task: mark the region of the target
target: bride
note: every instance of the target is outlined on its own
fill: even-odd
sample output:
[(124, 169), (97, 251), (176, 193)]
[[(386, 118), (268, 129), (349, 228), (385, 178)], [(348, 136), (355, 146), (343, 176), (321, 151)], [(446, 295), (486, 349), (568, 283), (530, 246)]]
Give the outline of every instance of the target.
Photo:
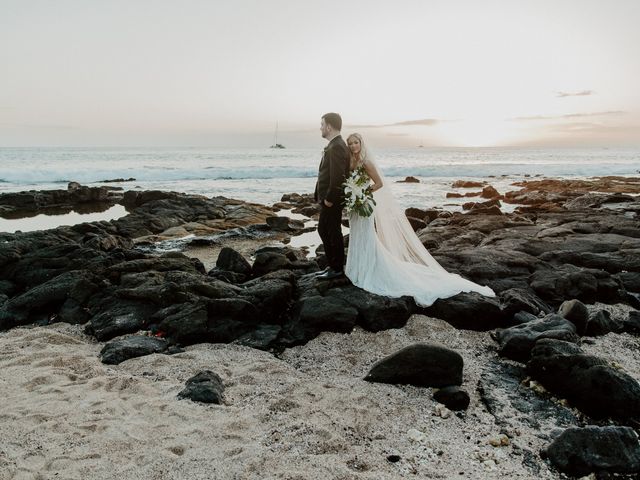
[(414, 232), (403, 211), (396, 202), (391, 193), (390, 188), (365, 145), (361, 134), (354, 133), (348, 137), (347, 143), (351, 153), (351, 172), (363, 165), (368, 176), (373, 183), (372, 190), (376, 204), (370, 217), (361, 216), (353, 210), (349, 214), (350, 235), (345, 274), (353, 284), (371, 293), (391, 297), (412, 296), (418, 305), (425, 307), (431, 305), (439, 298), (447, 298), (462, 292), (477, 292), (487, 296), (495, 296), (494, 290), (487, 286), (481, 286), (456, 274), (448, 272), (431, 256)]

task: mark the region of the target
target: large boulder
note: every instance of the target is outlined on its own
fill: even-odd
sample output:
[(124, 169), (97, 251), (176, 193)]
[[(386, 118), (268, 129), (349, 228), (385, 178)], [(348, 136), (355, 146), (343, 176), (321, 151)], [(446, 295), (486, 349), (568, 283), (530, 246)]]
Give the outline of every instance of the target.
[(640, 473), (640, 445), (638, 436), (632, 428), (615, 426), (588, 426), (586, 427), (572, 427), (561, 433), (546, 449), (546, 455), (554, 466), (564, 473), (576, 477), (583, 477), (593, 473), (624, 474), (635, 474)]
[(587, 308), (583, 303), (576, 299), (564, 301), (560, 306), (558, 312), (559, 315), (565, 318), (574, 324), (576, 328), (576, 333), (583, 336), (587, 328), (587, 324), (589, 320), (589, 313)]
[(251, 274), (251, 265), (240, 253), (229, 247), (223, 247), (219, 254), (215, 265), (222, 270), (228, 271), (240, 274), (247, 275)]
[(374, 364), (364, 379), (370, 382), (397, 384), (409, 384), (421, 387), (443, 387), (462, 384), (463, 359), (460, 354), (443, 346), (434, 344), (419, 343), (404, 348)]

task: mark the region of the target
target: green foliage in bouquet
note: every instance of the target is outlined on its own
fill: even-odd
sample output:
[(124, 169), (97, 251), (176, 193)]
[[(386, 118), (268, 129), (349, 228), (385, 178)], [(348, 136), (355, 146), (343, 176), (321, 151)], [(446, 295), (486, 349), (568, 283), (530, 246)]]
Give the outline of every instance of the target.
[(369, 217), (373, 212), (373, 208), (376, 204), (374, 199), (369, 175), (368, 175), (364, 166), (360, 165), (350, 175), (343, 185), (345, 194), (345, 207), (349, 213), (354, 212), (360, 216)]

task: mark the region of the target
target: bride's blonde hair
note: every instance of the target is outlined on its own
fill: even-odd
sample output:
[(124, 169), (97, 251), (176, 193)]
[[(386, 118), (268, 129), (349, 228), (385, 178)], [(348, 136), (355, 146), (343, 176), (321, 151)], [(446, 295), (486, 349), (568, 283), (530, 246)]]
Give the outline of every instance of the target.
[[(358, 133), (353, 133), (348, 136), (347, 141), (348, 145), (350, 138), (355, 138), (359, 141), (361, 148), (359, 155), (359, 160), (364, 164), (367, 160), (367, 153), (362, 136)], [(358, 157), (357, 159), (349, 148), (350, 156), (350, 170), (354, 170), (357, 166), (358, 162)]]

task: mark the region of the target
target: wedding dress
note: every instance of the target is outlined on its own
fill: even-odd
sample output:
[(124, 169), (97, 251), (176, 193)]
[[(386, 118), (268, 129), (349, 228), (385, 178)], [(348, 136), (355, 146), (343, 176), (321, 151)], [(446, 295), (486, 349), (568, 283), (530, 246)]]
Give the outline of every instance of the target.
[(390, 183), (385, 179), (370, 154), (362, 144), (365, 161), (377, 170), (384, 186), (373, 193), (376, 203), (373, 214), (368, 217), (361, 216), (354, 212), (349, 213), (350, 236), (345, 270), (345, 274), (353, 284), (371, 293), (389, 297), (412, 296), (418, 305), (425, 307), (431, 305), (439, 298), (447, 298), (462, 292), (476, 292), (492, 297), (497, 296), (490, 287), (477, 284), (458, 275), (447, 271), (433, 258), (418, 238), (406, 217), (404, 212), (392, 196)]

